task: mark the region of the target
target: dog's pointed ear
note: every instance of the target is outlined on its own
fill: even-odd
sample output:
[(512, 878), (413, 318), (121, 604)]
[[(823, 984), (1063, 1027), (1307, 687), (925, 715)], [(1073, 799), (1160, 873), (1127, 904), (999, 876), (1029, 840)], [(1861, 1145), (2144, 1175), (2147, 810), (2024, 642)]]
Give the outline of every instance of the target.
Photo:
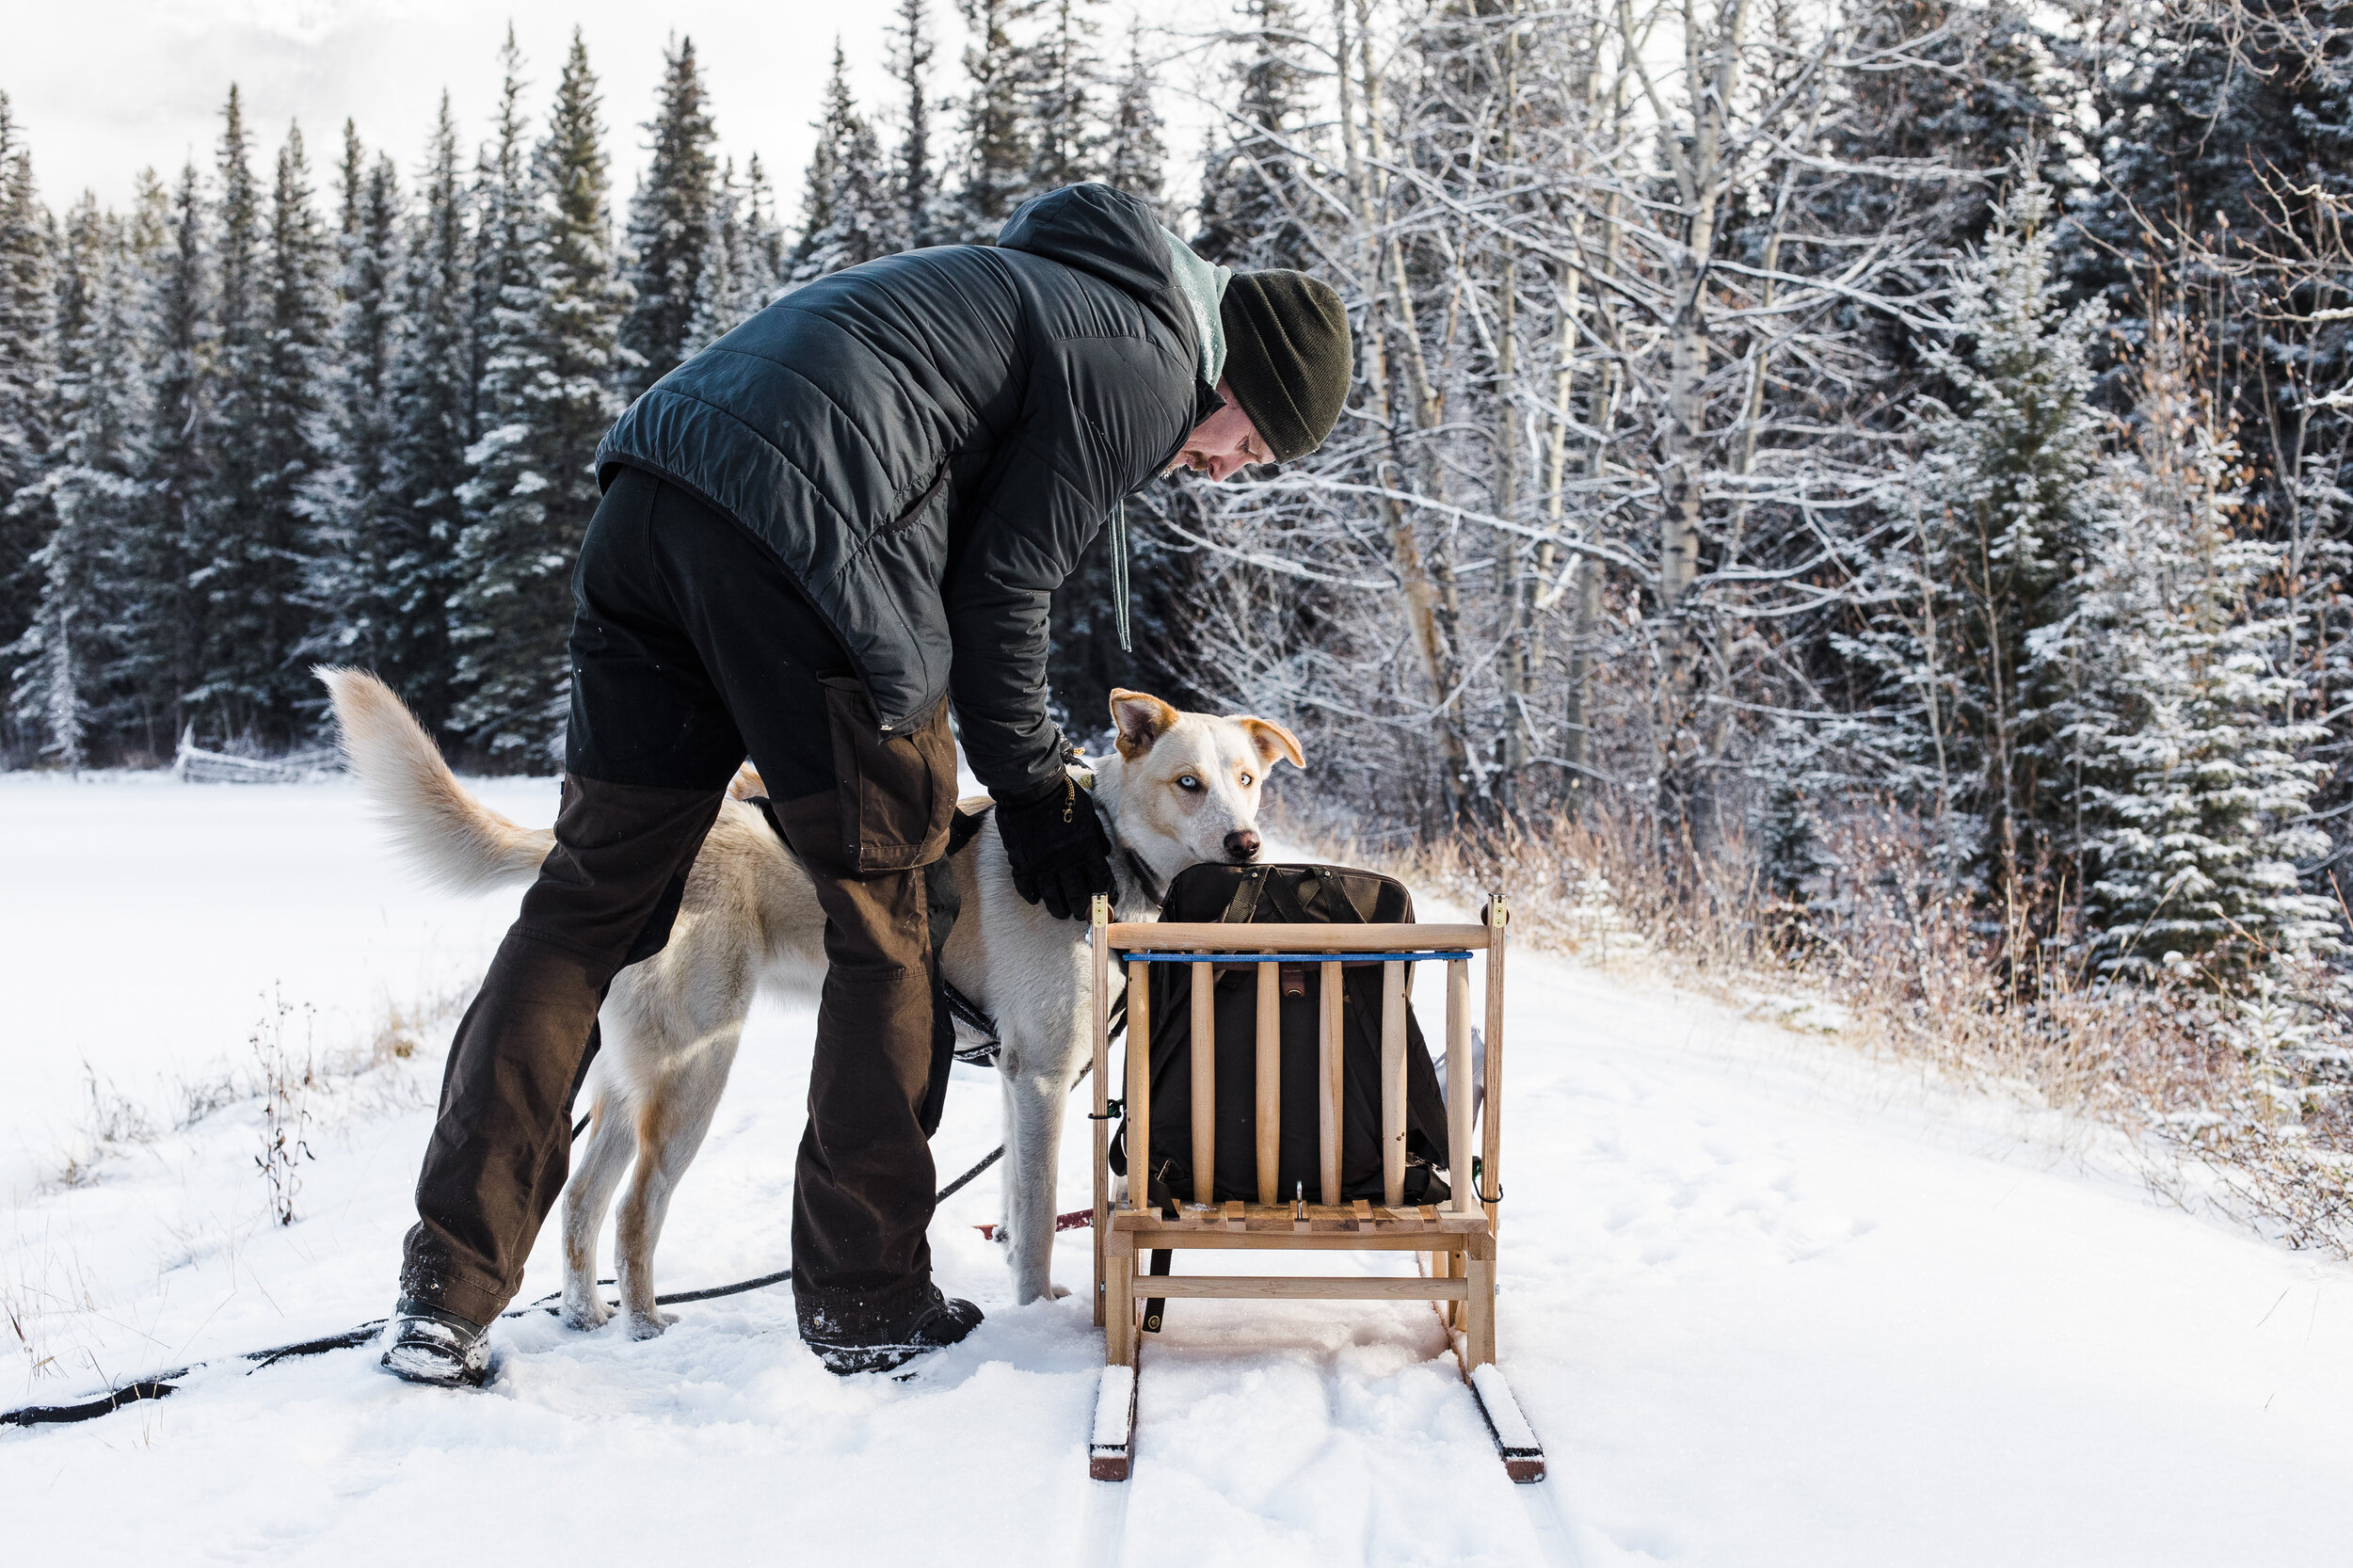
[(1286, 759), (1294, 766), (1305, 770), (1304, 755), (1296, 738), (1289, 729), (1277, 724), (1253, 716), (1243, 716), (1237, 721), (1250, 737), (1263, 766), (1271, 767), (1279, 759)]
[(1146, 752), (1159, 738), (1176, 727), (1179, 717), (1177, 711), (1157, 696), (1115, 687), (1110, 695), (1109, 709), (1116, 732), (1116, 748), (1122, 759), (1132, 759)]

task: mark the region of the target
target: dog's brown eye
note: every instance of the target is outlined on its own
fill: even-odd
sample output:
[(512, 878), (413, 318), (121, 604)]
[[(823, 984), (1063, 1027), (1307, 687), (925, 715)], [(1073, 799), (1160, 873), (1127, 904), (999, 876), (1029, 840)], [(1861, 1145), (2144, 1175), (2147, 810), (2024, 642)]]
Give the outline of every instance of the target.
[(1201, 787), (1199, 781), (1194, 776), (1189, 774), (1180, 776), (1176, 781), (1179, 787), (1189, 792), (1198, 791)]

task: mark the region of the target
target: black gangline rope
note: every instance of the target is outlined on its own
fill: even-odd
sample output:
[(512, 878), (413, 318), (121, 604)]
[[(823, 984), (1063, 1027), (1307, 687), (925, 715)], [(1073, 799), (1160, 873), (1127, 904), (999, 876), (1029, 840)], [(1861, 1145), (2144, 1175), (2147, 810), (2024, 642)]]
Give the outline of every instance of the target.
[[(131, 1382), (92, 1400), (69, 1404), (26, 1406), (0, 1412), (0, 1427), (68, 1424), (98, 1418), (132, 1402), (166, 1398), (178, 1391), (179, 1381), (207, 1368), (232, 1360), (250, 1362), (256, 1371), (280, 1361), (363, 1346), (377, 1338), (389, 1320), (377, 1319), (343, 1332), (315, 1339), (194, 1363)], [(717, 1299), (748, 1292), (788, 1281), (793, 1272), (790, 1268), (728, 1285), (657, 1296), (656, 1305), (680, 1304)], [(949, 988), (950, 1009), (989, 1037), (975, 1054), (993, 1061), (986, 1048), (999, 1044), (995, 1022), (960, 992)], [(1001, 1159), (1006, 1147), (1001, 1144), (936, 1194), (935, 1205), (944, 1202)], [(504, 1320), (554, 1311), (560, 1291), (500, 1315)], [(1125, 1030), (1125, 994), (1114, 1000), (1111, 1034), (1115, 1037)], [(575, 1142), (591, 1119), (584, 1116), (571, 1132)], [(1085, 1063), (1073, 1083), (1074, 1090), (1093, 1065)], [(599, 1286), (616, 1283), (610, 1278), (596, 1281)]]

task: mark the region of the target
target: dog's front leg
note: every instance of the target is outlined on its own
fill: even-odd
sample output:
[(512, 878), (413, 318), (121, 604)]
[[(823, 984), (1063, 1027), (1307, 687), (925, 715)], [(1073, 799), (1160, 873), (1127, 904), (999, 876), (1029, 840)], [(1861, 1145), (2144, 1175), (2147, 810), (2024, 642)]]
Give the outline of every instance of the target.
[(1051, 1266), (1060, 1144), (1068, 1086), (1066, 1073), (1028, 1070), (1009, 1060), (1006, 1064), (1007, 1151), (1005, 1216), (1009, 1264), (1013, 1272), (1016, 1304), (1068, 1295), (1068, 1290), (1052, 1284)]

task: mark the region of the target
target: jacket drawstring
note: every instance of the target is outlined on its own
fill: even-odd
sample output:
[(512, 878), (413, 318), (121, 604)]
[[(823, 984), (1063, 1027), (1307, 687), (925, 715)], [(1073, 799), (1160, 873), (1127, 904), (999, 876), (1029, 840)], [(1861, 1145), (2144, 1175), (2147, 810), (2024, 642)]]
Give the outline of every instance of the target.
[(1128, 555), (1124, 498), (1115, 504), (1110, 520), (1115, 623), (1122, 652), (1130, 652)]

